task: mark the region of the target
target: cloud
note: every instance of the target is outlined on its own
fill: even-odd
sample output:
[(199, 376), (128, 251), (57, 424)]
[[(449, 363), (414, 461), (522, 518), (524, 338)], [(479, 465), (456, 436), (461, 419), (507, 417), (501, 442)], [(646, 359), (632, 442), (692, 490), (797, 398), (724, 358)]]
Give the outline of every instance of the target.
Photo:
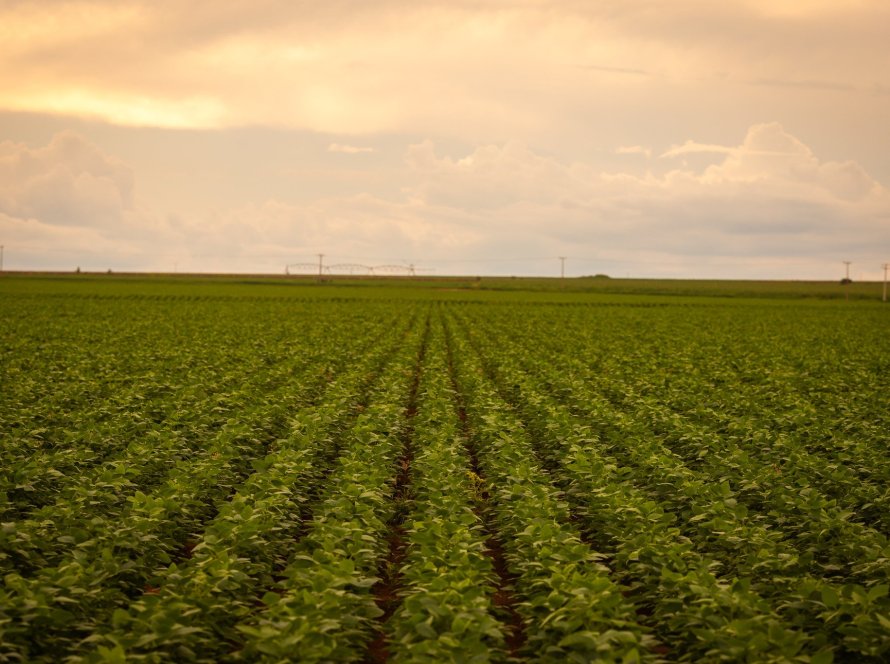
[[(578, 129), (589, 123), (592, 110), (623, 120), (636, 108), (669, 108), (705, 117), (725, 95), (715, 94), (715, 85), (739, 85), (735, 98), (751, 100), (751, 81), (764, 81), (768, 101), (791, 81), (837, 96), (836, 80), (852, 87), (844, 93), (870, 97), (881, 81), (875, 78), (887, 53), (886, 29), (890, 11), (885, 2), (823, 3), (711, 2), (688, 0), (656, 5), (640, 0), (617, 3), (584, 3), (556, 0), (537, 3), (409, 2), (395, 0), (301, 4), (278, 0), (205, 3), (24, 0), (0, 5), (0, 109), (86, 116), (124, 125), (205, 128), (240, 126), (280, 126), (350, 135), (400, 131), (417, 135), (461, 134), (474, 142)], [(828, 103), (836, 110), (851, 107), (838, 98)]]
[(327, 152), (351, 154), (368, 153), (374, 152), (374, 148), (370, 147), (355, 146), (346, 144), (332, 143), (327, 148)]
[[(139, 201), (134, 175), (127, 166), (77, 135), (63, 134), (39, 149), (9, 142), (0, 145), (0, 232), (6, 241), (10, 267), (16, 259), (32, 261), (23, 267), (55, 267), (172, 269), (175, 259), (180, 270), (280, 272), (285, 264), (313, 260), (315, 253), (325, 253), (330, 262), (380, 263), (404, 261), (435, 268), (438, 274), (553, 273), (556, 256), (569, 255), (570, 274), (604, 272), (619, 274), (707, 277), (834, 278), (831, 267), (840, 260), (880, 264), (880, 248), (890, 245), (890, 194), (856, 162), (824, 160), (778, 123), (752, 125), (738, 144), (720, 147), (719, 161), (697, 169), (677, 168), (660, 175), (602, 171), (585, 162), (571, 162), (544, 155), (519, 141), (483, 145), (448, 156), (430, 139), (410, 146), (405, 153), (401, 195), (383, 196), (366, 193), (321, 197), (302, 203), (271, 199), (227, 209), (182, 215), (147, 210)], [(678, 145), (698, 145), (691, 139)]]
[(134, 212), (134, 177), (130, 169), (120, 161), (103, 153), (97, 148), (76, 134), (65, 132), (55, 136), (47, 146), (33, 150), (22, 144), (7, 142), (0, 144), (0, 212), (12, 217), (33, 218), (55, 225), (86, 226), (112, 226)]
[(886, 190), (866, 173), (860, 165), (851, 161), (839, 162), (819, 160), (807, 145), (788, 133), (777, 122), (751, 126), (742, 145), (727, 149), (727, 157), (722, 163), (708, 167), (702, 176), (703, 181), (709, 183), (732, 182), (752, 182), (763, 188), (781, 188), (802, 197), (818, 197), (827, 202), (832, 200), (857, 201), (886, 194)]
[(745, 182), (759, 183), (762, 187), (783, 187), (788, 191), (795, 190), (800, 196), (805, 188), (813, 195), (818, 191), (823, 195), (845, 200), (863, 199), (873, 192), (884, 191), (880, 184), (870, 177), (860, 165), (852, 161), (838, 162), (831, 161), (821, 162), (804, 143), (784, 130), (778, 122), (751, 126), (742, 144), (735, 146), (704, 144), (689, 140), (664, 152), (661, 157), (672, 157), (701, 153), (725, 155), (723, 162), (709, 166), (701, 176), (701, 182), (713, 185), (718, 183)]
[(434, 142), (428, 141), (410, 146), (406, 154), (406, 160), (418, 182), (413, 193), (431, 204), (454, 206), (469, 209), (489, 209), (502, 207), (518, 201), (555, 202), (572, 199), (588, 189), (596, 173), (591, 167), (582, 163), (565, 164), (552, 157), (539, 155), (521, 141), (511, 141), (501, 145), (483, 145), (461, 158), (440, 157), (436, 154)]
[(26, 248), (33, 266), (44, 267), (56, 256), (96, 256), (102, 259), (126, 262), (128, 258), (140, 253), (142, 246), (162, 241), (166, 230), (153, 214), (138, 202), (135, 192), (135, 175), (128, 166), (75, 133), (62, 131), (45, 146), (37, 148), (8, 141), (0, 143), (0, 228), (10, 250)]
[(638, 154), (648, 158), (646, 159), (650, 158), (652, 154), (651, 149), (640, 146), (619, 146), (615, 151), (616, 154)]
[(890, 194), (855, 162), (820, 161), (805, 144), (775, 123), (751, 126), (742, 143), (734, 146), (705, 145), (687, 140), (688, 152), (705, 150), (722, 156), (722, 161), (699, 170), (675, 169), (660, 177), (619, 172), (601, 173), (583, 164), (565, 164), (536, 154), (523, 145), (484, 146), (461, 158), (438, 156), (430, 141), (410, 148), (407, 161), (419, 176), (415, 194), (429, 204), (477, 213), (479, 227), (487, 237), (526, 237), (526, 246), (546, 248), (554, 252), (595, 254), (606, 248), (620, 252), (640, 270), (639, 256), (660, 253), (667, 262), (690, 257), (808, 260), (813, 264), (835, 261), (838, 252), (855, 253), (878, 259), (875, 248), (890, 243)]
[(578, 65), (578, 68), (586, 70), (606, 73), (617, 74), (641, 76), (649, 76), (651, 72), (641, 69), (610, 66), (590, 65)]
[(104, 90), (88, 90), (76, 88), (57, 90), (44, 89), (23, 91), (20, 95), (6, 100), (5, 109), (11, 111), (29, 111), (36, 109), (52, 114), (67, 114), (91, 119), (110, 120), (117, 124), (132, 126), (162, 127), (174, 129), (197, 127), (218, 128), (224, 125), (224, 103), (210, 96), (185, 96), (173, 98), (141, 93), (126, 93)]
[(840, 83), (832, 81), (816, 80), (811, 79), (805, 80), (787, 80), (766, 78), (750, 81), (754, 85), (758, 85), (820, 91), (829, 90), (827, 91), (848, 92), (858, 90), (855, 86), (845, 83)]
[(675, 157), (690, 154), (700, 154), (704, 153), (721, 154), (731, 154), (735, 148), (720, 145), (699, 143), (688, 139), (683, 145), (675, 145), (660, 155), (661, 158), (670, 157)]

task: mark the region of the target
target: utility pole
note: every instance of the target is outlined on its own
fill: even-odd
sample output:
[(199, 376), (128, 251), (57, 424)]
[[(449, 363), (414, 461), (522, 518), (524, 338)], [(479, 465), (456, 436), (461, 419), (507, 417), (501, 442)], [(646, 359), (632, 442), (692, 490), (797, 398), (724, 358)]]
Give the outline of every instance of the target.
[(320, 282), (322, 280), (323, 264), (323, 259), (324, 255), (323, 253), (319, 253), (318, 255), (319, 259), (318, 270), (318, 276)]
[(846, 269), (845, 278), (842, 282), (844, 286), (845, 296), (845, 300), (849, 300), (849, 290), (850, 280), (849, 273), (851, 261), (842, 261), (845, 265)]
[(850, 271), (849, 273), (851, 262), (852, 261), (843, 261), (846, 267), (846, 271), (845, 278), (847, 282), (849, 282), (850, 276)]
[(884, 294), (883, 301), (886, 302), (887, 300), (887, 270), (890, 269), (890, 263), (884, 263), (883, 267), (884, 269)]
[(559, 258), (561, 262), (561, 279), (565, 279), (565, 263), (566, 257), (564, 256), (560, 256)]

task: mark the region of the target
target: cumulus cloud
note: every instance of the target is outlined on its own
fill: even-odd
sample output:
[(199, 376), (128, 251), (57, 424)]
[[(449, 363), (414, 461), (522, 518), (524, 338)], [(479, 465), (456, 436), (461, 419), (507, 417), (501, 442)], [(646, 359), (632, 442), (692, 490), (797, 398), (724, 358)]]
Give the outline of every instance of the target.
[(332, 143), (327, 148), (328, 152), (351, 154), (370, 153), (375, 151), (372, 147), (362, 146), (358, 146), (336, 143)]
[(699, 171), (679, 169), (660, 177), (598, 172), (583, 164), (564, 164), (538, 155), (521, 145), (484, 146), (461, 158), (439, 157), (429, 142), (412, 147), (407, 156), (410, 166), (423, 175), (415, 192), (427, 202), (469, 210), (488, 210), (480, 224), (491, 234), (500, 235), (521, 231), (537, 238), (530, 246), (561, 246), (561, 250), (596, 252), (607, 246), (625, 253), (667, 252), (674, 257), (700, 256), (798, 258), (808, 255), (814, 263), (831, 261), (838, 251), (872, 255), (875, 247), (890, 244), (890, 198), (887, 191), (854, 162), (820, 161), (806, 145), (774, 123), (752, 126), (741, 144), (733, 146), (706, 146), (708, 151), (723, 155), (722, 160)]
[[(517, 200), (578, 201), (611, 192), (621, 193), (644, 200), (658, 190), (673, 195), (695, 192), (720, 196), (738, 192), (745, 184), (753, 192), (783, 192), (807, 200), (861, 200), (872, 194), (878, 198), (887, 192), (855, 162), (820, 161), (807, 146), (777, 123), (752, 125), (741, 144), (731, 146), (703, 144), (691, 140), (666, 152), (666, 156), (705, 152), (724, 155), (723, 160), (700, 171), (672, 170), (661, 178), (635, 176), (628, 173), (599, 173), (586, 164), (567, 164), (537, 154), (520, 142), (483, 146), (462, 158), (438, 157), (431, 141), (411, 146), (406, 155), (407, 163), (426, 177), (419, 189), (428, 200), (463, 199), (463, 204), (489, 207)], [(624, 148), (622, 152), (642, 152), (642, 148)]]
[(277, 271), (294, 257), (333, 248), (346, 255), (419, 255), (428, 247), (461, 249), (476, 239), (478, 232), (461, 222), (461, 213), (434, 214), (433, 208), (415, 200), (389, 201), (367, 194), (319, 199), (300, 205), (272, 199), (230, 209), (185, 215), (149, 210), (138, 198), (132, 169), (77, 134), (66, 132), (56, 135), (46, 146), (33, 148), (21, 143), (0, 142), (0, 234), (7, 246), (7, 267), (69, 269), (79, 265), (87, 269), (171, 269), (173, 265), (198, 271)]
[(167, 215), (143, 210), (128, 167), (75, 135), (63, 134), (41, 149), (6, 142), (0, 148), (0, 229), (10, 242), (49, 262), (83, 263), (82, 256), (111, 265), (113, 259), (137, 269), (170, 269), (175, 256), (181, 270), (274, 271), (323, 251), (333, 262), (409, 261), (436, 268), (439, 273), (552, 273), (553, 256), (568, 255), (578, 271), (709, 277), (833, 278), (830, 267), (840, 260), (881, 262), (878, 248), (890, 245), (890, 194), (857, 163), (824, 160), (777, 123), (753, 125), (741, 141), (715, 152), (721, 160), (698, 169), (678, 168), (659, 175), (621, 171), (605, 172), (584, 162), (568, 162), (540, 153), (520, 141), (483, 145), (451, 156), (429, 140), (412, 145), (405, 151), (401, 195), (362, 194), (320, 197), (302, 204), (272, 199), (225, 210), (185, 215)]
[(627, 155), (638, 154), (647, 158), (647, 159), (651, 157), (652, 153), (651, 149), (641, 146), (635, 145), (637, 146), (620, 146), (616, 148), (615, 153), (621, 155)]
[(29, 247), (38, 268), (55, 254), (90, 255), (121, 260), (140, 252), (140, 246), (164, 230), (154, 216), (136, 201), (134, 173), (128, 166), (75, 133), (64, 132), (56, 135), (46, 146), (35, 148), (9, 141), (0, 143), (0, 228), (10, 247)]
[(722, 163), (708, 167), (702, 177), (704, 182), (713, 183), (739, 181), (761, 183), (761, 186), (782, 187), (804, 199), (807, 192), (825, 202), (829, 202), (833, 199), (848, 201), (862, 200), (872, 195), (878, 197), (887, 192), (855, 162), (820, 161), (803, 142), (786, 132), (779, 123), (770, 123), (751, 126), (742, 145), (727, 150), (727, 157)]
[(691, 154), (711, 153), (716, 154), (729, 154), (733, 152), (734, 148), (721, 145), (700, 143), (692, 140), (688, 140), (681, 145), (675, 145), (660, 155), (662, 158), (669, 157), (674, 157)]
[(12, 217), (34, 218), (53, 225), (88, 226), (110, 226), (119, 224), (135, 212), (134, 201), (134, 179), (132, 171), (120, 161), (103, 153), (93, 145), (75, 134), (66, 132), (56, 135), (46, 148), (30, 149), (26, 145), (9, 142), (0, 143), (0, 212)]
[(571, 197), (584, 188), (593, 171), (583, 164), (567, 165), (551, 158), (538, 155), (522, 142), (512, 141), (501, 146), (493, 145), (481, 146), (469, 154), (456, 159), (436, 156), (434, 143), (428, 140), (407, 149), (406, 162), (420, 178), (416, 191), (424, 200), (436, 205), (446, 205), (471, 209), (486, 209), (502, 207), (518, 200), (548, 202), (556, 202)]

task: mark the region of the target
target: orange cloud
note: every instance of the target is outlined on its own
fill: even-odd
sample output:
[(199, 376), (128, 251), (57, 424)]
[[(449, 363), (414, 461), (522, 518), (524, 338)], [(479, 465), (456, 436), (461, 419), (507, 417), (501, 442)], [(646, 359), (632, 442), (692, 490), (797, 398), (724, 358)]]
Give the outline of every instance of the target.
[(812, 94), (821, 94), (825, 112), (850, 108), (849, 99), (829, 96), (854, 95), (863, 102), (875, 95), (877, 65), (889, 56), (885, 29), (890, 13), (885, 3), (772, 2), (758, 1), (719, 3), (685, 0), (652, 8), (651, 3), (629, 0), (608, 5), (552, 0), (544, 3), (348, 2), (296, 7), (287, 1), (199, 3), (68, 1), (48, 3), (31, 0), (0, 6), (0, 109), (85, 116), (117, 124), (185, 128), (215, 128), (246, 125), (288, 127), (349, 135), (399, 131), (423, 135), (457, 134), (473, 142), (582, 131), (593, 109), (625, 118), (644, 105), (667, 110), (668, 120), (697, 111), (722, 86), (749, 86), (732, 93), (761, 107), (796, 89), (775, 82), (804, 82)]

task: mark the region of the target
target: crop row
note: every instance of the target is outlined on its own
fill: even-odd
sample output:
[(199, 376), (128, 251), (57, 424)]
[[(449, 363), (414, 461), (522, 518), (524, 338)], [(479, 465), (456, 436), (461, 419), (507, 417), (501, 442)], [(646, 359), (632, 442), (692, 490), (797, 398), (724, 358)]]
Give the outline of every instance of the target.
[(517, 608), (525, 622), (526, 643), (523, 652), (540, 661), (633, 661), (651, 658), (655, 643), (649, 631), (638, 622), (634, 605), (625, 598), (624, 588), (614, 582), (600, 552), (582, 540), (582, 534), (573, 524), (569, 507), (538, 461), (530, 439), (522, 423), (483, 375), (468, 344), (449, 328), (455, 376), (472, 430), (481, 468), (490, 487), (496, 525), (504, 541), (510, 570), (515, 577), (515, 591), (521, 600)]
[[(880, 353), (860, 346), (852, 329), (796, 326), (782, 307), (609, 307), (409, 302), (75, 298), (9, 299), (23, 313), (0, 338), (11, 359), (3, 370), (11, 388), (0, 393), (0, 662), (335, 661), (611, 662), (722, 661), (792, 662), (881, 661), (890, 656), (890, 473), (883, 461), (888, 418), (881, 410)], [(826, 318), (801, 304), (797, 313), (812, 323)]]
[(397, 464), (404, 452), (410, 412), (408, 404), (415, 398), (416, 382), (426, 344), (426, 332), (405, 346), (389, 379), (381, 386), (380, 397), (360, 417), (351, 437), (351, 443), (327, 483), (320, 503), (313, 512), (306, 534), (284, 571), (276, 591), (264, 596), (265, 609), (239, 624), (239, 630), (248, 637), (242, 654), (250, 659), (289, 662), (297, 652), (302, 661), (351, 661), (360, 658), (380, 611), (370, 590), (378, 580), (375, 575), (387, 551), (387, 524), (393, 516)]
[[(616, 343), (608, 328), (592, 335), (577, 321), (559, 334), (536, 334), (535, 344), (554, 359), (553, 364), (565, 367), (597, 388), (601, 396), (661, 434), (670, 435), (671, 430), (698, 424), (701, 437), (717, 434), (725, 445), (741, 451), (758, 462), (779, 468), (785, 481), (799, 479), (800, 488), (816, 488), (856, 514), (857, 519), (890, 534), (890, 472), (883, 460), (888, 419), (881, 405), (886, 400), (879, 373), (870, 368), (881, 363), (878, 344), (850, 349), (848, 335), (831, 328), (820, 332), (818, 343), (800, 322), (775, 321), (767, 334), (763, 329), (749, 330), (759, 347), (750, 349), (751, 340), (734, 328), (742, 324), (735, 319), (730, 333), (714, 321), (714, 312), (708, 312), (708, 321), (692, 321), (716, 326), (711, 334), (670, 335), (656, 331), (651, 343), (638, 343), (629, 348), (627, 335)], [(572, 339), (570, 356), (566, 356), (566, 338)], [(677, 320), (667, 319), (675, 329)]]
[[(291, 394), (272, 392), (252, 411), (242, 413), (194, 455), (176, 462), (163, 482), (149, 493), (124, 494), (121, 485), (97, 486), (82, 505), (61, 506), (68, 516), (53, 514), (46, 520), (14, 522), (4, 530), (3, 550), (11, 558), (28, 560), (34, 575), (6, 574), (6, 589), (0, 595), (0, 640), (8, 651), (26, 653), (30, 658), (75, 647), (115, 610), (122, 608), (153, 586), (155, 569), (189, 557), (198, 543), (193, 539), (216, 514), (224, 521), (241, 506), (232, 500), (245, 477), (262, 475), (267, 466), (276, 462), (278, 452), (294, 443), (312, 446), (315, 460), (322, 462), (332, 452), (317, 428), (341, 420), (359, 406), (364, 392), (402, 336), (390, 331), (389, 339), (355, 362), (327, 388), (322, 401), (328, 408), (317, 409), (310, 402), (300, 411), (300, 390), (290, 386)], [(120, 505), (115, 509), (106, 509), (101, 516), (91, 516), (91, 499), (107, 492), (107, 503)], [(300, 428), (312, 426), (305, 436)]]
[[(226, 424), (233, 414), (249, 409), (261, 396), (279, 388), (286, 382), (325, 379), (345, 358), (344, 343), (331, 343), (328, 325), (306, 326), (302, 345), (281, 344), (279, 338), (255, 335), (255, 330), (241, 328), (242, 336), (219, 339), (206, 334), (206, 327), (196, 325), (182, 343), (165, 349), (171, 330), (149, 328), (148, 332), (161, 338), (139, 338), (148, 326), (145, 318), (131, 316), (135, 327), (125, 339), (109, 339), (107, 343), (95, 343), (88, 327), (72, 340), (64, 337), (65, 330), (59, 330), (59, 379), (54, 379), (46, 338), (47, 332), (23, 345), (22, 356), (41, 362), (44, 371), (12, 373), (5, 400), (36, 376), (43, 379), (40, 394), (28, 389), (18, 396), (28, 402), (26, 407), (14, 399), (0, 408), (3, 442), (0, 453), (0, 520), (21, 519), (27, 511), (55, 502), (63, 489), (76, 482), (92, 483), (89, 472), (100, 474), (110, 466), (127, 468), (120, 472), (140, 487), (143, 476), (148, 481), (177, 455), (186, 455)], [(145, 464), (144, 445), (148, 441), (154, 452)], [(243, 343), (243, 335), (258, 337), (262, 342)], [(159, 362), (174, 369), (158, 371)], [(342, 329), (342, 341), (346, 341), (348, 329)], [(131, 468), (137, 460), (138, 472)]]
[[(560, 388), (576, 410), (597, 421), (609, 422), (627, 437), (628, 433), (650, 441), (655, 440), (662, 450), (676, 457), (675, 466), (710, 478), (728, 482), (735, 488), (734, 497), (747, 509), (775, 520), (774, 527), (786, 533), (799, 550), (813, 550), (811, 571), (823, 575), (842, 570), (845, 576), (857, 577), (866, 585), (885, 582), (890, 574), (886, 561), (889, 552), (887, 538), (867, 525), (860, 523), (861, 512), (853, 506), (844, 506), (842, 500), (820, 492), (814, 479), (831, 473), (837, 464), (794, 446), (775, 445), (777, 457), (763, 459), (732, 438), (677, 415), (653, 399), (622, 402), (624, 409), (618, 409), (589, 388), (594, 379), (582, 376), (568, 382), (570, 389)], [(861, 483), (835, 472), (833, 493), (855, 493)], [(637, 454), (646, 447), (625, 445), (628, 454)], [(540, 370), (553, 374), (552, 364), (538, 362)], [(567, 357), (567, 365), (583, 372), (577, 362)], [(814, 521), (824, 527), (814, 531), (809, 525)], [(769, 435), (769, 430), (760, 424), (763, 437)], [(763, 482), (764, 477), (774, 478), (769, 482)], [(758, 433), (757, 425), (750, 429)]]
[[(120, 652), (133, 661), (167, 661), (179, 658), (216, 661), (242, 650), (257, 655), (253, 639), (242, 642), (252, 631), (251, 623), (269, 619), (268, 611), (257, 612), (258, 606), (282, 603), (287, 595), (287, 578), (314, 546), (321, 524), (330, 525), (334, 501), (342, 510), (366, 489), (367, 467), (357, 468), (368, 456), (381, 455), (381, 473), (389, 473), (384, 432), (398, 431), (399, 407), (406, 371), (410, 371), (412, 341), (410, 337), (387, 364), (362, 404), (356, 402), (355, 385), (337, 384), (319, 407), (298, 414), (293, 423), (293, 435), (275, 451), (254, 466), (256, 470), (207, 527), (188, 559), (157, 572), (148, 591), (128, 611), (118, 611), (113, 618), (113, 629), (95, 635), (88, 641), (97, 648), (83, 661), (101, 660), (110, 652)], [(330, 467), (322, 461), (336, 449), (341, 451)], [(261, 643), (266, 650), (274, 650), (272, 642), (265, 638)], [(325, 575), (333, 571), (328, 565), (316, 569)], [(281, 643), (287, 643), (286, 634), (280, 633)]]
[[(775, 476), (773, 469), (760, 467), (733, 447), (716, 448), (720, 438), (711, 437), (712, 445), (701, 445), (703, 435), (692, 426), (671, 436), (679, 444), (666, 447), (664, 432), (657, 436), (645, 428), (646, 418), (638, 412), (623, 413), (590, 389), (596, 377), (583, 377), (583, 363), (566, 358), (555, 365), (530, 355), (522, 344), (511, 355), (502, 340), (495, 349), (480, 333), (475, 342), (488, 362), (489, 371), (534, 433), (549, 464), (583, 513), (588, 513), (592, 532), (611, 537), (615, 559), (622, 560), (643, 591), (652, 591), (654, 579), (644, 580), (638, 551), (625, 541), (634, 531), (615, 532), (628, 505), (667, 529), (655, 560), (687, 550), (680, 566), (714, 571), (710, 587), (734, 588), (731, 599), (750, 597), (747, 613), (763, 626), (741, 632), (761, 634), (760, 639), (748, 639), (748, 648), (761, 645), (769, 652), (795, 653), (804, 643), (815, 658), (827, 653), (825, 641), (860, 655), (878, 655), (888, 648), (885, 625), (887, 588), (881, 566), (886, 557), (883, 537), (849, 520), (812, 490), (793, 490), (762, 478)], [(615, 476), (613, 487), (604, 494), (583, 481), (588, 476)], [(681, 442), (689, 448), (700, 443), (693, 457), (700, 461), (692, 470), (676, 452)], [(668, 628), (671, 609), (660, 610), (657, 597), (649, 597), (662, 630)], [(792, 530), (784, 515), (802, 515), (790, 541), (781, 529)], [(751, 494), (769, 502), (765, 513), (758, 512)], [(862, 585), (835, 582), (858, 575), (866, 579)], [(597, 510), (588, 505), (591, 496), (600, 496)], [(840, 530), (846, 536), (840, 541), (831, 536)], [(569, 405), (558, 403), (549, 395), (556, 394)], [(680, 632), (688, 616), (675, 622)], [(578, 454), (592, 455), (578, 465)], [(696, 578), (697, 589), (710, 585)], [(657, 528), (650, 524), (648, 535), (657, 534)], [(725, 642), (719, 651), (733, 652)]]
[(478, 478), (471, 471), (471, 462), (459, 426), (455, 402), (452, 397), (441, 321), (437, 321), (432, 329), (420, 384), (418, 404), (412, 427), (412, 453), (410, 461), (411, 508), (404, 525), (405, 556), (398, 566), (400, 605), (384, 626), (391, 661), (420, 662), (462, 661), (467, 662), (486, 662), (504, 655), (504, 629), (494, 611), (495, 574), (486, 543), (487, 537), (481, 517), (477, 511)]

